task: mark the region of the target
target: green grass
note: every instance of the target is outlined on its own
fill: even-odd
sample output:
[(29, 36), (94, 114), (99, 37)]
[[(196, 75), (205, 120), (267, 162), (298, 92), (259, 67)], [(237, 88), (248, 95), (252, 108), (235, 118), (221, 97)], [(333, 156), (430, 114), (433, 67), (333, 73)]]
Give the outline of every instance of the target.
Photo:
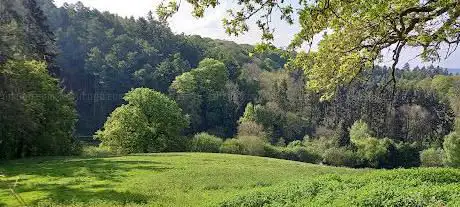
[[(144, 154), (118, 157), (85, 159), (81, 158), (61, 158), (57, 157), (26, 159), (0, 163), (0, 173), (7, 177), (1, 178), (0, 199), (0, 206), (20, 206), (19, 202), (13, 197), (7, 187), (13, 185), (17, 178), (19, 182), (14, 191), (21, 196), (28, 206), (177, 206), (259, 206), (263, 204), (269, 206), (306, 205), (311, 201), (328, 201), (327, 195), (336, 196), (337, 204), (347, 204), (352, 205), (355, 200), (360, 201), (370, 188), (387, 189), (378, 187), (387, 180), (396, 182), (391, 186), (396, 188), (410, 187), (416, 193), (418, 184), (424, 192), (431, 187), (445, 193), (447, 199), (456, 198), (460, 191), (456, 194), (449, 194), (450, 190), (460, 190), (460, 171), (451, 169), (398, 170), (396, 171), (364, 170), (330, 167), (276, 159), (238, 155), (194, 153), (163, 153), (161, 154)], [(313, 190), (316, 194), (320, 193), (324, 196), (312, 196)], [(409, 183), (396, 183), (408, 179)], [(426, 177), (426, 180), (417, 180), (418, 177)], [(372, 194), (372, 190), (369, 196), (375, 196), (379, 192)], [(320, 188), (311, 188), (317, 185), (323, 186)], [(429, 183), (421, 187), (421, 183)], [(349, 198), (345, 195), (355, 196)], [(438, 175), (441, 179), (435, 179)]]

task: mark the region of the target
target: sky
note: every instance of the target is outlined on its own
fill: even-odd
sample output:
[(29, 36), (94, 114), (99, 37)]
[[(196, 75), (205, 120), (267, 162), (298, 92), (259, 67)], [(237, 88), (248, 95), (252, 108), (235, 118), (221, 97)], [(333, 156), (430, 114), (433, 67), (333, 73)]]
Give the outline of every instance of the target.
[[(214, 9), (207, 10), (203, 18), (197, 19), (191, 15), (192, 7), (183, 1), (178, 12), (169, 21), (169, 25), (172, 31), (177, 34), (182, 33), (192, 35), (198, 35), (218, 39), (230, 40), (242, 44), (255, 44), (260, 42), (260, 33), (254, 21), (249, 22), (249, 31), (246, 33), (237, 37), (227, 35), (225, 32), (221, 22), (226, 15), (226, 11), (231, 8), (232, 4), (227, 2), (233, 2), (223, 0), (219, 6)], [(150, 10), (155, 11), (156, 7), (162, 0), (80, 0), (85, 6), (97, 9), (101, 11), (108, 11), (123, 16), (128, 16), (140, 17), (145, 16)], [(455, 52), (447, 59), (432, 63), (425, 63), (416, 57), (420, 50), (416, 48), (406, 48), (402, 51), (399, 63), (400, 68), (406, 61), (412, 66), (416, 65), (420, 66), (433, 64), (448, 68), (460, 68), (460, 49)], [(299, 31), (299, 25), (289, 25), (282, 21), (275, 18), (272, 25), (275, 29), (275, 36), (274, 44), (278, 47), (285, 47), (288, 45), (295, 33)], [(385, 56), (383, 65), (391, 65), (391, 55), (388, 51), (382, 53)], [(75, 3), (79, 0), (54, 0), (57, 6), (61, 6), (65, 3)], [(319, 37), (315, 42), (319, 41)]]

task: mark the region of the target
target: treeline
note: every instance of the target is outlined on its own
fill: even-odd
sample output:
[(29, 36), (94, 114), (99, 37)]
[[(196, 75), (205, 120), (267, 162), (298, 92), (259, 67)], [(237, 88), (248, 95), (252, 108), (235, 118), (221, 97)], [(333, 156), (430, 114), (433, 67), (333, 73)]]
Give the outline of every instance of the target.
[(77, 144), (72, 137), (77, 116), (74, 106), (73, 96), (62, 90), (57, 79), (53, 77), (59, 69), (54, 62), (55, 53), (52, 33), (47, 25), (46, 17), (35, 0), (1, 0), (0, 5), (0, 140), (0, 159), (7, 159), (34, 156), (57, 155), (68, 155), (79, 152), (74, 148)]
[(225, 80), (215, 80), (215, 84), (223, 90), (217, 92), (223, 97), (210, 103), (206, 103), (212, 100), (200, 100), (203, 108), (207, 105), (214, 105), (216, 109), (225, 111), (208, 111), (209, 109), (201, 109), (200, 120), (194, 118), (192, 131), (213, 131), (217, 134), (228, 137), (234, 134), (236, 127), (236, 122), (246, 103), (253, 98), (253, 93), (258, 93), (239, 80), (244, 77), (242, 68), (245, 63), (256, 62), (258, 66), (268, 70), (274, 70), (283, 66), (285, 60), (275, 53), (250, 56), (253, 47), (248, 45), (238, 45), (234, 43), (195, 36), (176, 35), (165, 25), (158, 22), (150, 13), (144, 18), (124, 18), (105, 12), (101, 12), (85, 7), (82, 3), (66, 4), (60, 8), (56, 8), (50, 0), (41, 0), (51, 28), (56, 36), (56, 44), (59, 51), (56, 62), (62, 69), (60, 75), (66, 90), (73, 92), (77, 100), (76, 105), (79, 115), (79, 120), (77, 124), (77, 134), (82, 135), (91, 135), (102, 126), (107, 117), (115, 108), (123, 103), (122, 96), (132, 88), (143, 87), (151, 88), (168, 95), (170, 86), (175, 77), (198, 67), (198, 63), (205, 58), (212, 58), (220, 61), (224, 64), (226, 76)]
[[(10, 41), (2, 50), (2, 100), (2, 149), (12, 149), (1, 158), (62, 154), (80, 150), (71, 135), (93, 135), (102, 142), (101, 146), (119, 153), (178, 151), (188, 150), (251, 154), (310, 162), (320, 162), (333, 165), (386, 168), (419, 166), (427, 156), (439, 165), (447, 156), (445, 136), (450, 139), (448, 146), (456, 146), (455, 118), (459, 115), (460, 79), (447, 74), (445, 69), (433, 66), (412, 68), (408, 65), (396, 71), (397, 84), (394, 89), (390, 83), (389, 69), (377, 66), (372, 72), (362, 74), (349, 84), (338, 87), (335, 96), (328, 100), (320, 100), (321, 95), (306, 88), (308, 82), (303, 71), (285, 66), (288, 58), (275, 51), (253, 54), (253, 46), (195, 36), (174, 35), (167, 26), (157, 21), (150, 12), (145, 18), (124, 18), (108, 13), (90, 9), (81, 4), (66, 4), (58, 9), (50, 0), (38, 0), (39, 4), (29, 4), (35, 0), (25, 0), (19, 5), (16, 0), (2, 2), (11, 14), (2, 20), (2, 27), (9, 29), (19, 38), (17, 45)], [(41, 99), (5, 99), (11, 95), (52, 93), (59, 98)], [(16, 120), (14, 109), (21, 109), (24, 124)], [(23, 32), (32, 30), (30, 24), (37, 32), (37, 36), (26, 37)], [(33, 51), (21, 45), (38, 45)], [(78, 116), (77, 124), (73, 105), (73, 98)], [(25, 11), (31, 11), (36, 17), (30, 18)], [(212, 143), (212, 150), (207, 150), (207, 141)], [(60, 85), (51, 75), (58, 77), (61, 81)], [(28, 60), (40, 60), (46, 64)]]

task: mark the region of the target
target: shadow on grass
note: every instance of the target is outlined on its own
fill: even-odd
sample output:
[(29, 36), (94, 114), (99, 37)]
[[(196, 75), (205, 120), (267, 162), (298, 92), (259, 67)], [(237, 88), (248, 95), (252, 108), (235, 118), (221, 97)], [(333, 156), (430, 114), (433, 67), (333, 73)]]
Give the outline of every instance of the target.
[[(101, 159), (59, 159), (45, 160), (37, 162), (37, 160), (19, 160), (0, 165), (0, 174), (4, 174), (8, 179), (8, 183), (16, 182), (13, 178), (18, 177), (22, 177), (16, 190), (20, 194), (27, 192), (38, 192), (45, 193), (46, 197), (45, 200), (65, 204), (71, 202), (83, 203), (90, 202), (94, 200), (102, 201), (121, 205), (131, 203), (141, 204), (146, 203), (148, 199), (145, 195), (135, 192), (125, 191), (127, 192), (114, 191), (115, 185), (123, 180), (132, 171), (137, 171), (144, 170), (154, 173), (172, 169), (168, 163), (157, 162), (146, 160), (123, 160)], [(42, 182), (35, 181), (35, 183), (29, 180), (26, 176), (38, 176), (38, 180), (44, 178)], [(102, 181), (102, 183), (91, 184), (92, 181)], [(38, 200), (29, 201), (36, 204)], [(60, 184), (62, 178), (63, 184)]]
[(97, 201), (114, 205), (137, 204), (146, 204), (149, 199), (153, 199), (155, 198), (150, 198), (146, 195), (139, 193), (127, 191), (122, 192), (116, 191), (112, 189), (90, 190), (81, 189), (58, 185), (49, 185), (46, 190), (49, 195), (46, 199), (38, 200), (34, 201), (28, 204), (35, 204), (42, 202), (50, 202), (61, 205), (65, 204), (86, 203), (93, 203)]
[(151, 161), (139, 160), (121, 160), (99, 159), (71, 159), (69, 160), (53, 160), (45, 162), (35, 163), (31, 163), (30, 161), (13, 163), (0, 170), (6, 177), (12, 177), (20, 175), (34, 175), (44, 177), (63, 177), (86, 176), (94, 177), (98, 180), (120, 181), (121, 178), (123, 178), (125, 173), (134, 170), (149, 170), (153, 172), (158, 172), (170, 169), (170, 167), (165, 167), (166, 163)]

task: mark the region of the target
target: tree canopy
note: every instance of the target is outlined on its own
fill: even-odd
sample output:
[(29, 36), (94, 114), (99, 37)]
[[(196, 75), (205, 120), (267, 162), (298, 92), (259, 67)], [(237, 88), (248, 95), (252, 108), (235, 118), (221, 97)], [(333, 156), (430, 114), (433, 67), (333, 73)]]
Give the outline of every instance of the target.
[(185, 150), (179, 146), (184, 144), (181, 139), (181, 132), (188, 124), (186, 119), (178, 105), (172, 100), (165, 95), (148, 88), (138, 88), (130, 91), (123, 98), (129, 103), (116, 108), (109, 117), (103, 128), (96, 133), (96, 137), (102, 141), (102, 145), (106, 146), (116, 151), (125, 153), (140, 152), (158, 152), (168, 150)]

